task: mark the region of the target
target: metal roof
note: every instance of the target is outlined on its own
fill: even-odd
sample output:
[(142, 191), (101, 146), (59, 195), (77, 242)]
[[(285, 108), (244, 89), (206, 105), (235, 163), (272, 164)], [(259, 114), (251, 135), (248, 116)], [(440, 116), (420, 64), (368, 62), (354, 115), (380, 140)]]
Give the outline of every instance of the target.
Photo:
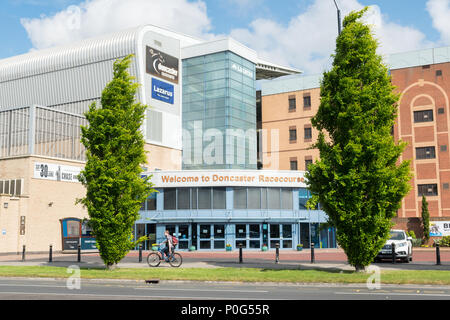
[(272, 79), (288, 75), (300, 74), (304, 72), (299, 70), (287, 67), (280, 66), (273, 63), (258, 59), (256, 66), (256, 80)]

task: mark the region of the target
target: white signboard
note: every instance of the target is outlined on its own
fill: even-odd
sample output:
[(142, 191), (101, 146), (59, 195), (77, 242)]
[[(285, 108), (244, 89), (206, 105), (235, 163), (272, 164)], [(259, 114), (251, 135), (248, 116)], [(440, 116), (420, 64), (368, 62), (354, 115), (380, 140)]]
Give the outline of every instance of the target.
[(61, 165), (48, 163), (42, 163), (34, 162), (34, 173), (33, 177), (37, 179), (42, 179), (46, 180), (59, 181), (79, 183), (78, 176), (83, 168), (78, 167)]
[(304, 172), (298, 171), (240, 170), (218, 171), (202, 171), (187, 170), (183, 171), (160, 171), (144, 174), (143, 177), (152, 175), (151, 182), (158, 188), (183, 187), (210, 187), (214, 186), (221, 187), (231, 186), (264, 187), (283, 187), (306, 188)]
[(450, 236), (450, 221), (431, 221), (430, 224), (430, 236), (438, 237), (449, 236)]

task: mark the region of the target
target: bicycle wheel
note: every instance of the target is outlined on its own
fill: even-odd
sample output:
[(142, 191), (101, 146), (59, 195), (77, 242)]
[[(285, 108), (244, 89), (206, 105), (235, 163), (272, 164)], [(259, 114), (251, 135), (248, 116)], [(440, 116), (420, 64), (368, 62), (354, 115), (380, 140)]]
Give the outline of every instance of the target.
[(172, 259), (169, 259), (169, 264), (173, 267), (177, 267), (181, 266), (182, 262), (182, 256), (178, 253), (174, 253)]
[(160, 264), (161, 260), (159, 254), (155, 252), (151, 252), (147, 257), (147, 262), (150, 267), (158, 267)]

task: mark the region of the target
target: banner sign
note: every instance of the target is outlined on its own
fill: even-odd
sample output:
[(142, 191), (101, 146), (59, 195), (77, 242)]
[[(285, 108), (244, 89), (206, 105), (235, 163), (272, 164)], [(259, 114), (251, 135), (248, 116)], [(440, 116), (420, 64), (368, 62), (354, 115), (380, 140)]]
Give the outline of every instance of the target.
[(34, 162), (34, 173), (33, 177), (37, 179), (42, 179), (47, 180), (68, 182), (79, 183), (78, 176), (83, 168), (78, 167), (61, 165), (48, 163), (42, 163)]
[(430, 236), (437, 237), (450, 236), (450, 221), (431, 221), (430, 224)]
[(152, 175), (151, 181), (157, 188), (180, 187), (209, 187), (216, 186), (221, 187), (232, 186), (274, 187), (283, 187), (306, 188), (306, 181), (304, 177), (304, 172), (296, 171), (277, 171), (255, 170), (206, 171), (201, 171), (187, 170), (185, 171), (158, 171), (142, 175), (142, 177)]
[(158, 80), (154, 78), (152, 78), (152, 98), (155, 99), (171, 104), (174, 104), (174, 86), (170, 84)]
[(146, 71), (150, 74), (161, 78), (176, 84), (178, 84), (179, 66), (179, 62), (178, 58), (169, 55), (162, 52), (158, 50), (147, 46), (146, 49)]

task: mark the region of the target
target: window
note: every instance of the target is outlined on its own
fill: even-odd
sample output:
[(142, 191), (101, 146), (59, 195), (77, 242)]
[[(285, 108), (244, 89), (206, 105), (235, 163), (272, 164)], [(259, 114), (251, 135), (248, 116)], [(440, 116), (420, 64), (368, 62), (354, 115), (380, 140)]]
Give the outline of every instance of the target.
[(301, 210), (305, 210), (307, 209), (306, 204), (310, 197), (310, 193), (309, 193), (308, 189), (304, 188), (300, 188), (302, 189), (299, 189), (299, 209)]
[(297, 139), (297, 132), (296, 128), (290, 128), (289, 131), (289, 138), (290, 142), (296, 141)]
[(437, 184), (419, 184), (418, 187), (418, 196), (436, 196), (438, 195)]
[(268, 202), (268, 209), (280, 209), (280, 189), (278, 188), (268, 188), (267, 190), (268, 196), (267, 194)]
[(234, 188), (234, 208), (237, 209), (246, 209), (247, 207), (247, 189), (245, 188)]
[(146, 203), (146, 210), (156, 210), (156, 197), (157, 193), (155, 192), (154, 192), (147, 198)]
[(443, 108), (438, 108), (438, 114), (444, 114), (445, 113), (445, 109)]
[(422, 147), (416, 148), (416, 159), (432, 159), (436, 158), (435, 152), (435, 148), (434, 146), (432, 147)]
[(289, 97), (289, 112), (295, 112), (296, 110), (296, 99), (294, 95), (293, 97)]
[(414, 111), (414, 122), (416, 123), (425, 122), (429, 122), (433, 121), (433, 111), (431, 110), (424, 110), (422, 111)]
[(198, 209), (210, 209), (212, 208), (211, 203), (211, 188), (198, 188)]
[(446, 152), (447, 150), (447, 145), (441, 145), (440, 148), (441, 153), (442, 152)]
[(298, 170), (298, 164), (297, 160), (290, 160), (290, 170)]
[(312, 139), (312, 128), (310, 127), (305, 127), (304, 130), (304, 138), (305, 140), (309, 140)]
[(436, 70), (436, 76), (442, 76), (442, 70)]
[(164, 210), (176, 210), (176, 188), (167, 188), (165, 189), (164, 190)]
[(226, 209), (226, 188), (213, 188), (213, 208), (216, 209)]
[(304, 109), (305, 108), (310, 108), (311, 106), (311, 96), (309, 95), (305, 95), (303, 98)]
[(186, 209), (190, 209), (190, 189), (188, 188), (178, 188), (177, 191), (178, 192), (177, 197), (177, 209), (179, 210)]
[(292, 190), (288, 188), (282, 188), (281, 191), (282, 209), (287, 210), (291, 210), (293, 207), (293, 203)]
[(259, 188), (248, 188), (248, 209), (261, 209), (261, 189)]
[(311, 156), (307, 157), (305, 157), (305, 170), (308, 170), (309, 165), (313, 163), (313, 161)]

